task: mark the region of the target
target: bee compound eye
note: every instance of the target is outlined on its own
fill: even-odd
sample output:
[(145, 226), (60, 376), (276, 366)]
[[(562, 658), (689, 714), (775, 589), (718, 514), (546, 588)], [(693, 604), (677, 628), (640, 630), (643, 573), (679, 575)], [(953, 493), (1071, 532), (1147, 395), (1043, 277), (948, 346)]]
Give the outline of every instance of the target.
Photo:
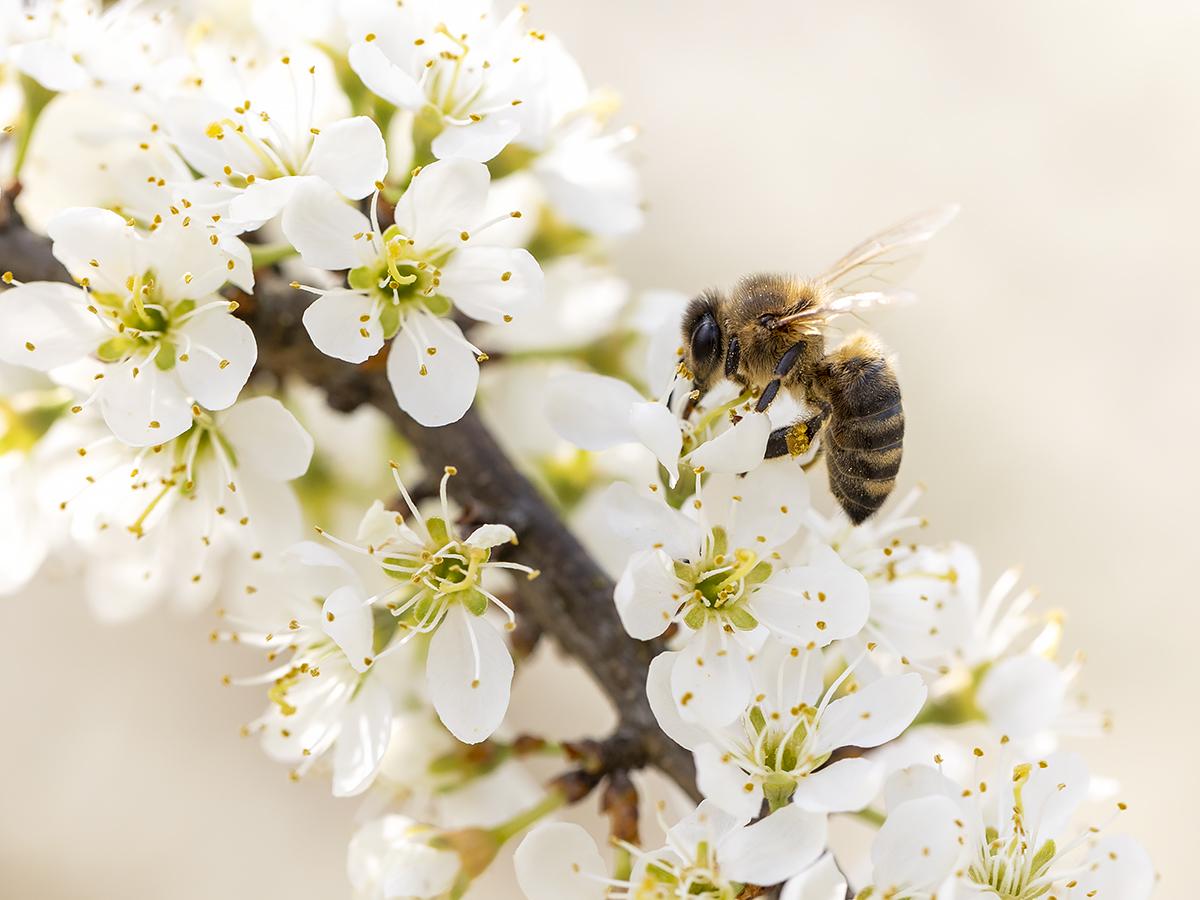
[(715, 358), (720, 338), (720, 330), (715, 320), (711, 314), (706, 314), (697, 323), (693, 330), (691, 337), (691, 350), (696, 363), (711, 364)]

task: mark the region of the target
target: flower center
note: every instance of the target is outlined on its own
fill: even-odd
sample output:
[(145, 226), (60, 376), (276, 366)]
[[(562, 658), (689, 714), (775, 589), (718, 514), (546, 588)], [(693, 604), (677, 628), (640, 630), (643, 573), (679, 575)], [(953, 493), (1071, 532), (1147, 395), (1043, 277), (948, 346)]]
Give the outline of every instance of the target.
[(718, 527), (709, 541), (705, 556), (698, 564), (676, 563), (676, 574), (684, 584), (691, 586), (691, 592), (684, 602), (682, 612), (684, 623), (694, 630), (700, 629), (709, 617), (716, 617), (741, 630), (751, 630), (759, 625), (744, 601), (750, 589), (770, 575), (771, 567), (769, 563), (761, 562), (754, 552), (739, 547), (730, 554), (723, 549), (725, 539), (723, 531)]

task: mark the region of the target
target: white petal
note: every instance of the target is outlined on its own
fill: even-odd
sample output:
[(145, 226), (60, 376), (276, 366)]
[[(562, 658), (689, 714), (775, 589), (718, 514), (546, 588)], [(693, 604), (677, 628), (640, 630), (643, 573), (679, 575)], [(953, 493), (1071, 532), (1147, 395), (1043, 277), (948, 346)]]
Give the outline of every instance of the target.
[(693, 451), (688, 458), (693, 466), (703, 466), (708, 472), (736, 474), (750, 471), (763, 462), (767, 443), (771, 430), (771, 422), (766, 414), (753, 413), (745, 415), (739, 423)]
[(923, 706), (927, 695), (927, 689), (920, 675), (915, 672), (896, 676), (889, 676), (862, 687), (853, 694), (831, 702), (817, 723), (818, 739), (815, 752), (822, 754), (844, 746), (875, 747), (896, 737), (911, 723)]
[(467, 245), (453, 253), (442, 272), (439, 293), (453, 301), (455, 305), (471, 318), (495, 324), (504, 323), (506, 314), (514, 317), (513, 328), (520, 327), (522, 310), (542, 301), (544, 294), (544, 276), (538, 263), (526, 249)]
[(362, 363), (377, 353), (384, 344), (383, 331), (375, 301), (367, 295), (356, 291), (339, 289), (330, 291), (320, 296), (304, 311), (303, 323), (314, 345), (326, 355), (352, 363)]
[(298, 596), (307, 596), (319, 599), (347, 584), (357, 584), (358, 580), (351, 566), (330, 546), (312, 541), (302, 541), (288, 548), (282, 555), (286, 570), (292, 575), (291, 586)]
[[(152, 263), (156, 281), (164, 297), (174, 300), (187, 299), (209, 302), (213, 293), (234, 278), (237, 263), (232, 271), (228, 265), (235, 253), (244, 259), (248, 259), (248, 251), (240, 240), (228, 235), (218, 236), (216, 232), (182, 215), (170, 215), (145, 240), (143, 252)], [(248, 265), (242, 274), (253, 277)]]
[(465, 541), (466, 545), (482, 548), (491, 548), (502, 544), (515, 542), (516, 536), (514, 531), (509, 526), (501, 524), (484, 524), (475, 529)]
[(784, 881), (806, 868), (819, 856), (826, 844), (827, 828), (824, 814), (811, 812), (794, 805), (787, 805), (757, 822), (732, 833), (718, 846), (717, 851), (723, 874), (734, 880), (763, 885), (769, 885)]
[(355, 73), (374, 94), (402, 108), (417, 110), (425, 105), (425, 95), (413, 77), (390, 61), (375, 42), (362, 42), (351, 45), (348, 56), (349, 64)]
[(491, 179), (486, 166), (463, 159), (447, 159), (425, 166), (413, 179), (395, 209), (395, 222), (402, 232), (420, 247), (447, 246), (457, 248), (462, 245), (461, 232), (480, 222), (483, 216)]
[(872, 802), (882, 786), (883, 770), (880, 765), (866, 758), (851, 758), (838, 761), (807, 776), (798, 783), (792, 802), (812, 811), (829, 813), (838, 812), (855, 812), (864, 808)]
[(346, 797), (360, 794), (369, 787), (378, 771), (387, 749), (391, 734), (392, 718), (391, 702), (387, 689), (375, 679), (367, 678), (362, 683), (355, 698), (348, 706), (343, 716), (340, 732), (334, 747), (332, 790), (334, 797)]
[(466, 125), (449, 125), (432, 141), (432, 150), (439, 159), (457, 158), (485, 162), (489, 161), (508, 145), (520, 133), (520, 123), (511, 118), (502, 118), (493, 114), (482, 121)]
[(686, 749), (693, 750), (699, 747), (710, 739), (706, 730), (696, 725), (685, 722), (679, 714), (677, 705), (671, 693), (670, 682), (671, 672), (679, 653), (669, 651), (658, 654), (650, 664), (647, 679), (647, 694), (650, 706), (661, 729), (670, 739)]
[[(436, 427), (458, 421), (471, 406), (478, 386), (479, 364), (474, 352), (466, 343), (459, 326), (451, 321), (438, 319), (425, 312), (411, 313), (392, 345), (387, 362), (387, 375), (399, 407), (419, 423), (427, 427)], [(426, 343), (437, 351), (432, 356), (428, 352)]]
[(563, 373), (549, 382), (546, 389), (546, 412), (552, 426), (564, 439), (585, 450), (602, 450), (637, 439), (630, 421), (630, 410), (634, 404), (643, 402), (641, 395), (628, 383), (614, 378), (583, 372)]
[(374, 245), (366, 236), (371, 230), (370, 220), (358, 210), (344, 201), (332, 187), (317, 179), (307, 179), (294, 192), (283, 211), (281, 227), (288, 240), (297, 250), (306, 264), (315, 268), (334, 270), (351, 269), (365, 264), (378, 257)]
[(508, 650), (498, 631), (483, 618), (472, 615), (460, 604), (454, 604), (447, 613), (430, 642), (427, 669), (427, 685), (431, 700), (442, 722), (453, 735), (464, 743), (475, 744), (489, 737), (501, 723), (507, 710), (514, 667)]
[(822, 647), (837, 639), (843, 639), (857, 634), (866, 623), (870, 605), (869, 585), (861, 573), (847, 565), (831, 550), (828, 555), (814, 561), (813, 565), (792, 567), (776, 572), (750, 596), (750, 609), (763, 624), (790, 640), (804, 645), (813, 644)]
[(311, 179), (295, 176), (287, 176), (273, 179), (259, 179), (249, 185), (230, 201), (227, 217), (227, 222), (242, 231), (255, 230), (281, 213), (299, 189)]
[(92, 208), (73, 208), (62, 211), (47, 222), (47, 233), (54, 243), (52, 249), (54, 255), (67, 269), (76, 280), (87, 278), (93, 287), (100, 290), (127, 295), (126, 282), (131, 277), (139, 277), (143, 274), (135, 230), (119, 215), (109, 210)]
[(1143, 847), (1132, 838), (1124, 835), (1114, 835), (1100, 840), (1090, 853), (1086, 865), (1087, 870), (1078, 877), (1078, 886), (1066, 896), (1084, 898), (1119, 898), (1123, 900), (1147, 900), (1153, 892), (1156, 880), (1155, 870), (1151, 859)]
[(75, 361), (93, 352), (105, 340), (106, 332), (93, 315), (86, 311), (87, 299), (82, 289), (70, 285), (47, 282), (33, 282), (3, 291), (0, 295), (0, 361), (46, 371)]
[(958, 841), (965, 836), (962, 827), (955, 823), (960, 814), (957, 805), (945, 797), (936, 796), (909, 801), (892, 811), (876, 836), (871, 853), (874, 869), (874, 881), (879, 893), (886, 895), (891, 890), (903, 894), (907, 888), (918, 892), (935, 890), (954, 868), (962, 849)]
[[(809, 488), (804, 470), (792, 460), (768, 461), (743, 477), (725, 474), (713, 476), (704, 487), (705, 505), (718, 522), (728, 523), (729, 542), (732, 547), (748, 548), (759, 553), (782, 545), (795, 535), (804, 524), (804, 518), (809, 506)], [(716, 511), (730, 510), (725, 516)]]
[(630, 636), (639, 640), (650, 640), (663, 634), (681, 604), (683, 590), (674, 573), (673, 560), (659, 548), (637, 552), (631, 557), (615, 588), (614, 599), (623, 625)]
[(526, 836), (515, 853), (514, 862), (518, 883), (528, 900), (604, 900), (606, 890), (602, 880), (606, 875), (606, 868), (593, 839), (581, 826), (571, 823), (551, 823), (538, 826)]
[(1066, 679), (1057, 665), (1041, 656), (1024, 654), (1000, 661), (989, 669), (981, 681), (975, 700), (996, 731), (1018, 740), (1031, 737), (1051, 727), (1061, 714), (1067, 687)]
[(634, 405), (630, 413), (630, 424), (639, 441), (651, 450), (667, 472), (670, 486), (674, 487), (679, 477), (678, 461), (682, 445), (682, 433), (679, 421), (674, 414), (666, 405), (655, 402), (639, 402)]
[(676, 661), (672, 671), (671, 690), (684, 720), (717, 727), (730, 723), (743, 713), (753, 694), (753, 685), (746, 655), (738, 643), (727, 636), (718, 622), (710, 620), (693, 636)]
[[(211, 410), (223, 410), (234, 403), (249, 377), (257, 357), (257, 347), (252, 330), (246, 323), (222, 310), (198, 314), (179, 329), (185, 339), (177, 354), (176, 369), (184, 386), (201, 406)], [(189, 357), (184, 361), (183, 352)]]
[(1087, 799), (1090, 775), (1085, 761), (1081, 755), (1071, 752), (1056, 752), (1042, 761), (1046, 765), (1036, 764), (1032, 766), (1029, 778), (1021, 793), (1025, 812), (1025, 821), (1030, 831), (1044, 838), (1060, 836), (1081, 804)]
[(674, 560), (694, 560), (700, 552), (704, 534), (699, 525), (655, 495), (650, 496), (637, 492), (627, 482), (617, 481), (605, 490), (602, 501), (609, 527), (624, 539), (630, 547), (637, 549), (661, 548)]
[(269, 480), (288, 481), (299, 477), (307, 472), (313, 454), (314, 442), (292, 413), (273, 397), (250, 398), (235, 405), (219, 417), (220, 434), (235, 448), (238, 469)]
[(838, 868), (832, 854), (826, 852), (814, 865), (788, 881), (784, 886), (779, 900), (845, 900), (847, 893), (847, 881)]
[(885, 808), (892, 811), (908, 801), (934, 795), (941, 795), (956, 802), (960, 802), (962, 789), (957, 783), (937, 769), (928, 765), (912, 765), (894, 773), (886, 782), (884, 793)]
[(746, 820), (756, 817), (762, 805), (763, 793), (761, 786), (742, 770), (730, 756), (711, 743), (705, 743), (695, 749), (694, 754), (698, 787), (704, 797), (735, 817)]
[(461, 866), (460, 858), (451, 851), (438, 849), (410, 840), (401, 847), (393, 849), (387, 858), (388, 866), (383, 885), (383, 897), (387, 900), (408, 900), (414, 898), (439, 898), (447, 896), (458, 877)]
[[(120, 441), (135, 446), (148, 446), (167, 442), (190, 428), (193, 420), (191, 405), (174, 373), (163, 373), (153, 362), (143, 366), (124, 365), (107, 367), (100, 395), (101, 412), (106, 423)], [(132, 375), (136, 367), (138, 375)]]
[(17, 44), (10, 49), (10, 59), (15, 67), (50, 91), (59, 92), (73, 91), (85, 87), (88, 80), (87, 70), (80, 64), (63, 44), (51, 38), (46, 38)]
[(321, 628), (338, 646), (356, 671), (363, 672), (370, 666), (374, 636), (373, 611), (365, 592), (356, 585), (346, 585), (335, 590), (326, 597), (321, 614)]
[(306, 172), (320, 177), (346, 198), (359, 199), (371, 193), (386, 176), (388, 167), (386, 145), (378, 127), (373, 120), (365, 116), (358, 116), (323, 126), (313, 142), (307, 162)]

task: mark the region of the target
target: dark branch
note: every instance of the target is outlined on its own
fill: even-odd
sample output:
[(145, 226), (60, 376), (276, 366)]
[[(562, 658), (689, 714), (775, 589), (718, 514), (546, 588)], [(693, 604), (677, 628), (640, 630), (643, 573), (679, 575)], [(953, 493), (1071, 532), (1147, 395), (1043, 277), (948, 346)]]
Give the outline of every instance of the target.
[[(240, 296), (240, 314), (253, 328), (259, 347), (258, 371), (283, 379), (297, 376), (323, 389), (331, 406), (346, 412), (368, 403), (382, 411), (432, 471), (453, 464), (460, 474), (450, 480), (450, 491), (460, 503), (484, 508), (517, 531), (520, 542), (510, 557), (541, 571), (541, 577), (521, 585), (521, 607), (562, 649), (588, 669), (620, 714), (620, 721), (610, 746), (621, 748), (621, 769), (655, 765), (698, 800), (691, 754), (668, 739), (658, 727), (645, 695), (646, 674), (657, 648), (630, 638), (623, 629), (612, 600), (614, 584), (570, 532), (549, 502), (515, 466), (474, 411), (454, 424), (434, 429), (422, 427), (398, 409), (383, 370), (382, 356), (358, 367), (324, 356), (312, 346), (300, 320), (308, 299), (270, 271), (263, 271), (253, 296)], [(66, 274), (50, 254), (49, 241), (26, 230), (8, 203), (0, 211), (0, 270), (12, 270), (19, 280), (66, 280)]]

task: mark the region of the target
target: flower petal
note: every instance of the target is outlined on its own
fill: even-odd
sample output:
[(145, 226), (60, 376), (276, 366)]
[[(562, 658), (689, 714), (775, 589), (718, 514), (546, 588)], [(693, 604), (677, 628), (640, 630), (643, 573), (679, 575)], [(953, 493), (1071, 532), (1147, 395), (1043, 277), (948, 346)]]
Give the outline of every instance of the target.
[(306, 264), (315, 268), (331, 270), (351, 269), (368, 263), (378, 256), (374, 243), (367, 238), (372, 226), (366, 216), (343, 200), (333, 188), (318, 179), (306, 179), (295, 191), (283, 211), (281, 227), (288, 240), (297, 250)]
[(682, 433), (679, 421), (673, 412), (663, 404), (655, 402), (639, 402), (634, 405), (630, 413), (630, 424), (639, 441), (652, 451), (668, 474), (669, 486), (674, 487), (679, 478), (679, 456), (682, 446)]
[(200, 405), (211, 410), (222, 410), (232, 405), (247, 381), (257, 359), (257, 347), (253, 333), (247, 323), (222, 310), (198, 314), (182, 326), (180, 333), (185, 338), (175, 365), (182, 383)]
[(615, 534), (620, 535), (630, 547), (638, 550), (662, 548), (673, 560), (692, 560), (699, 552), (705, 535), (698, 524), (656, 496), (649, 496), (634, 490), (627, 482), (617, 481), (604, 491), (602, 502), (609, 526)]
[(55, 92), (73, 91), (85, 87), (88, 81), (88, 73), (63, 43), (52, 38), (45, 38), (21, 43), (11, 47), (9, 57), (13, 65), (48, 90)]
[(378, 772), (390, 741), (392, 724), (392, 704), (387, 690), (377, 679), (367, 678), (362, 683), (355, 698), (350, 703), (343, 714), (340, 731), (334, 746), (332, 788), (334, 797), (356, 796), (368, 788)]
[(191, 405), (174, 373), (164, 373), (154, 364), (136, 366), (131, 363), (120, 366), (108, 366), (100, 393), (101, 412), (106, 423), (120, 441), (135, 446), (149, 446), (167, 442), (190, 428), (193, 420)]
[(847, 881), (837, 866), (832, 854), (826, 853), (811, 867), (789, 880), (784, 886), (779, 900), (845, 900), (847, 893)]
[(780, 546), (793, 537), (804, 524), (804, 517), (809, 507), (809, 489), (805, 471), (792, 460), (768, 461), (742, 477), (726, 474), (714, 475), (704, 487), (705, 506), (718, 522), (726, 522), (730, 546), (748, 548), (760, 553)]
[(306, 171), (321, 178), (348, 199), (360, 199), (370, 194), (387, 175), (387, 148), (379, 128), (373, 120), (365, 116), (356, 116), (323, 126), (314, 140), (307, 160)]
[(472, 615), (459, 603), (450, 608), (430, 642), (426, 675), (430, 698), (442, 722), (453, 735), (464, 743), (475, 744), (489, 737), (501, 723), (507, 710), (514, 667), (508, 650), (498, 631), (483, 618)]
[(93, 315), (86, 311), (87, 298), (82, 289), (70, 285), (50, 282), (32, 282), (0, 292), (0, 361), (46, 371), (75, 361), (93, 352), (105, 338), (106, 332)]
[(793, 804), (775, 811), (759, 821), (731, 833), (716, 849), (723, 874), (733, 880), (762, 885), (769, 885), (784, 881), (808, 867), (824, 850), (827, 837), (827, 826), (824, 814), (811, 812)]
[(727, 637), (719, 621), (710, 620), (693, 636), (676, 661), (672, 671), (671, 690), (684, 720), (717, 727), (730, 723), (743, 713), (753, 694), (753, 687), (747, 656), (737, 642)]
[(1066, 678), (1057, 665), (1043, 657), (1032, 654), (1023, 654), (1000, 661), (989, 668), (979, 685), (975, 700), (996, 732), (1018, 740), (1032, 737), (1050, 728), (1061, 714), (1067, 688)]
[(1124, 835), (1115, 835), (1101, 839), (1091, 851), (1085, 864), (1085, 871), (1078, 876), (1078, 884), (1067, 896), (1085, 898), (1095, 897), (1128, 900), (1148, 900), (1152, 894), (1155, 886), (1156, 876), (1153, 862), (1143, 847), (1131, 837)]
[(47, 224), (47, 233), (53, 242), (52, 252), (78, 282), (87, 279), (94, 288), (126, 296), (128, 292), (126, 285), (129, 278), (137, 278), (144, 274), (135, 230), (123, 217), (109, 210), (94, 208), (71, 208), (58, 213)]
[(963, 827), (956, 823), (960, 814), (957, 805), (947, 798), (937, 796), (908, 801), (892, 811), (876, 836), (871, 853), (874, 869), (874, 884), (880, 894), (934, 891), (955, 867), (962, 850)]
[(702, 445), (691, 453), (688, 458), (692, 465), (698, 467), (703, 466), (708, 472), (734, 474), (751, 471), (763, 462), (767, 443), (771, 430), (770, 418), (764, 413), (750, 413), (734, 426)]
[(762, 786), (744, 772), (730, 756), (711, 743), (703, 743), (695, 749), (694, 755), (698, 788), (706, 799), (737, 818), (747, 820), (756, 817), (762, 805), (763, 793)]
[(438, 319), (425, 312), (411, 313), (402, 327), (402, 331), (393, 342), (387, 362), (387, 375), (399, 407), (419, 423), (427, 427), (439, 427), (459, 420), (472, 405), (479, 381), (479, 365), (475, 353), (467, 344), (458, 325), (451, 321)]
[(812, 811), (827, 813), (859, 811), (872, 802), (882, 787), (883, 771), (880, 765), (871, 760), (862, 757), (839, 760), (811, 774), (799, 781), (796, 791), (792, 798), (794, 803)]
[(263, 396), (248, 399), (236, 404), (219, 417), (219, 431), (235, 450), (238, 470), (245, 470), (256, 476), (273, 481), (288, 481), (299, 477), (307, 472), (313, 454), (314, 442), (292, 413), (275, 398)]
[(650, 640), (662, 634), (670, 624), (682, 600), (682, 588), (674, 573), (673, 560), (659, 548), (637, 552), (631, 557), (615, 588), (614, 600), (623, 625), (630, 636), (639, 640)]
[(423, 167), (411, 181), (395, 210), (395, 221), (401, 232), (422, 248), (445, 246), (457, 248), (462, 247), (461, 233), (482, 220), (489, 190), (490, 178), (486, 165), (464, 159), (446, 159)]
[(326, 598), (322, 607), (321, 628), (338, 646), (356, 671), (363, 672), (370, 666), (374, 636), (373, 613), (369, 599), (363, 590), (356, 585), (345, 585), (330, 593)]
[(375, 301), (370, 296), (356, 291), (337, 289), (322, 294), (304, 311), (303, 323), (314, 345), (324, 354), (348, 362), (358, 364), (375, 355), (384, 345), (383, 331)]
[(637, 439), (630, 421), (630, 411), (633, 405), (644, 400), (629, 383), (614, 378), (583, 372), (563, 373), (549, 382), (546, 389), (546, 412), (552, 426), (564, 439), (585, 450), (602, 450)]
[(516, 535), (512, 528), (503, 524), (484, 524), (475, 529), (464, 542), (470, 546), (488, 549), (502, 544), (515, 542)]
[(540, 267), (532, 255), (522, 248), (466, 246), (454, 252), (442, 272), (439, 291), (467, 315), (477, 320), (497, 324), (505, 322), (507, 317), (514, 317), (518, 326), (521, 311), (542, 301), (544, 294), (544, 277)]
[(405, 71), (391, 62), (375, 42), (358, 42), (349, 48), (348, 59), (350, 66), (372, 93), (402, 108), (416, 110), (426, 105), (426, 98), (417, 81)]
[(571, 823), (551, 823), (538, 826), (526, 836), (515, 853), (514, 861), (518, 883), (528, 900), (602, 900), (606, 895), (605, 884), (606, 868), (593, 839), (581, 826)]
[(230, 201), (226, 221), (240, 231), (253, 231), (280, 214), (303, 185), (311, 180), (301, 176), (287, 176), (273, 179), (257, 179)]
[(671, 693), (670, 684), (671, 672), (679, 653), (667, 651), (659, 654), (651, 661), (647, 678), (647, 694), (650, 706), (661, 729), (673, 741), (686, 749), (694, 750), (710, 740), (708, 732), (699, 726), (685, 722), (679, 714), (677, 705)]
[(907, 727), (921, 710), (927, 695), (927, 689), (920, 675), (914, 673), (884, 677), (859, 689), (854, 693), (830, 703), (817, 722), (818, 738), (813, 752), (819, 755), (844, 746), (868, 748), (877, 746), (895, 738)]
[(824, 548), (827, 552), (817, 557), (811, 565), (792, 567), (776, 572), (751, 595), (750, 609), (762, 623), (788, 640), (807, 645), (825, 646), (835, 639), (843, 639), (857, 634), (867, 622), (870, 604), (870, 589), (863, 575), (843, 562), (836, 553)]
[(505, 118), (492, 114), (481, 121), (465, 125), (449, 125), (432, 141), (433, 154), (443, 160), (453, 158), (487, 162), (501, 152), (520, 133), (520, 123), (512, 118)]

